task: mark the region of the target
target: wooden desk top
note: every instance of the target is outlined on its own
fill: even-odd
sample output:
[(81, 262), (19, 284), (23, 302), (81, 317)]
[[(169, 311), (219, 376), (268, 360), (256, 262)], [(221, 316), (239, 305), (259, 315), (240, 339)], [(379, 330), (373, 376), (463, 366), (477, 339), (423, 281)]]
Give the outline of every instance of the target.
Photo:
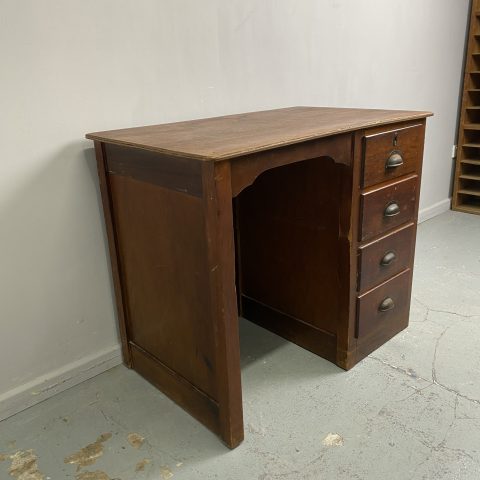
[(161, 152), (166, 154), (205, 160), (222, 160), (277, 147), (293, 144), (304, 141), (375, 126), (379, 124), (386, 124), (423, 118), (433, 115), (429, 112), (388, 110), (314, 107), (292, 107), (286, 108), (173, 123), (86, 134), (86, 138), (103, 142), (124, 145)]

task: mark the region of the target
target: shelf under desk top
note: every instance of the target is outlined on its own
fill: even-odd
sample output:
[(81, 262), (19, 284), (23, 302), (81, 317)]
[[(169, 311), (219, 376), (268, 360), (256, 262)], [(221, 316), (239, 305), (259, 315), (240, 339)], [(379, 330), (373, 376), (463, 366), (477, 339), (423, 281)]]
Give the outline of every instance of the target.
[(286, 108), (165, 124), (108, 131), (87, 134), (87, 139), (156, 151), (170, 155), (218, 161), (304, 141), (375, 126), (379, 124), (386, 124), (425, 118), (432, 115), (430, 112), (391, 110), (337, 108), (319, 107), (292, 107)]

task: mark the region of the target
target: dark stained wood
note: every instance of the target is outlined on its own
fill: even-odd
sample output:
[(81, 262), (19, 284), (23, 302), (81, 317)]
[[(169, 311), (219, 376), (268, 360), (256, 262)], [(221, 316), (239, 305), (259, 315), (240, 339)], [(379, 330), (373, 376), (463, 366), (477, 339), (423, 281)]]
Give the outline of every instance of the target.
[[(411, 126), (374, 133), (365, 136), (364, 145), (364, 155), (363, 186), (364, 188), (411, 173), (417, 172), (422, 158), (421, 153), (423, 133), (423, 125), (420, 123)], [(389, 157), (395, 153), (400, 155), (403, 160), (403, 164), (393, 168), (386, 168), (386, 164)]]
[(230, 166), (228, 162), (215, 165), (212, 161), (202, 165), (202, 174), (204, 194), (203, 203), (208, 249), (208, 264), (211, 313), (216, 339), (216, 355), (220, 434), (223, 440), (229, 448), (234, 448), (240, 444), (244, 438), (240, 364), (240, 352), (237, 301), (235, 287), (235, 255)]
[(119, 175), (133, 178), (142, 181), (155, 184), (170, 189), (198, 197), (202, 197), (202, 188), (201, 165), (200, 163), (191, 159), (186, 159), (164, 155), (136, 148), (129, 148), (124, 146), (112, 144), (106, 144), (104, 148), (106, 153), (108, 172)]
[(216, 433), (220, 434), (219, 419), (219, 408), (217, 403), (202, 391), (198, 389), (173, 370), (169, 368), (146, 351), (134, 344), (131, 344), (132, 358), (133, 368), (145, 378), (159, 389), (208, 428)]
[(263, 111), (144, 127), (133, 128), (104, 132), (89, 133), (87, 138), (104, 142), (128, 145), (183, 157), (220, 160), (230, 158), (319, 138), (366, 128), (381, 124), (389, 124), (431, 116), (430, 112), (395, 111), (391, 110), (348, 109), (316, 107), (293, 107), (282, 109)]
[(118, 254), (117, 236), (113, 219), (110, 190), (106, 170), (106, 160), (104, 144), (98, 142), (94, 142), (100, 189), (109, 248), (110, 260), (116, 303), (117, 314), (122, 350), (122, 356), (125, 364), (131, 369), (131, 356), (126, 325), (126, 308), (124, 300), (123, 286), (120, 269)]
[[(337, 165), (332, 157), (321, 157), (269, 170), (258, 177), (254, 184), (242, 192), (238, 198), (240, 213), (239, 221), (242, 282), (240, 289), (241, 293), (278, 311), (335, 335), (338, 327), (339, 305), (339, 278), (337, 272), (340, 252), (338, 224), (343, 175), (347, 169), (342, 165)], [(351, 156), (351, 142), (341, 143), (346, 151), (341, 154)]]
[(243, 295), (242, 302), (246, 318), (264, 328), (275, 333), (292, 342), (332, 362), (336, 362), (336, 335), (317, 328), (300, 320)]
[(360, 130), (352, 136), (352, 149), (349, 162), (342, 168), (342, 186), (339, 203), (338, 236), (339, 260), (337, 274), (340, 280), (339, 291), (339, 313), (337, 329), (337, 343), (336, 364), (347, 370), (351, 368), (357, 363), (356, 356), (357, 339), (355, 335), (356, 321), (357, 250), (358, 238), (354, 232), (358, 232), (360, 202), (358, 201), (361, 170), (361, 156), (364, 131)]
[[(125, 360), (220, 437), (232, 449), (243, 440), (243, 423), (238, 323), (238, 307), (245, 317), (348, 370), (407, 325), (421, 169), (426, 112), (396, 112), (301, 107), (90, 135), (105, 144), (95, 143)], [(388, 177), (377, 166), (396, 134), (409, 159), (407, 169)], [(378, 268), (379, 257), (390, 249), (398, 253), (397, 263), (383, 270)], [(378, 313), (378, 305), (387, 293), (396, 299), (394, 311)], [(397, 200), (401, 213), (389, 220), (382, 219), (386, 205)]]
[(120, 262), (125, 280), (125, 290), (128, 307), (128, 329), (130, 341), (149, 353), (213, 398), (217, 399), (214, 327), (210, 309), (209, 294), (209, 266), (207, 260), (207, 241), (203, 213), (202, 199), (170, 190), (124, 176), (110, 175), (111, 197), (117, 234)]
[[(411, 261), (409, 267), (408, 280), (406, 284), (404, 293), (406, 298), (405, 311), (403, 319), (399, 317), (399, 321), (388, 324), (383, 328), (374, 329), (367, 333), (357, 340), (355, 351), (350, 351), (351, 365), (354, 365), (364, 358), (408, 326), (408, 318), (412, 284), (413, 262), (415, 247), (415, 241), (413, 245)], [(417, 227), (418, 209), (420, 192), (418, 190), (414, 207), (413, 226), (415, 237)], [(422, 167), (421, 161), (415, 174), (421, 177)], [(421, 142), (420, 157), (423, 158), (423, 136)], [(372, 131), (376, 133), (381, 132), (381, 128), (377, 128)], [(423, 131), (425, 133), (425, 120), (422, 121)]]
[[(394, 182), (377, 186), (363, 192), (361, 196), (361, 217), (360, 238), (362, 241), (373, 238), (382, 234), (406, 222), (414, 221), (416, 214), (416, 208), (419, 184), (417, 175), (411, 175)], [(396, 202), (400, 209), (400, 213), (394, 216), (386, 216), (385, 211), (388, 206)]]
[[(243, 317), (243, 311), (239, 286), (243, 284), (242, 278), (240, 241), (241, 235), (239, 222), (240, 214), (240, 205), (237, 197), (232, 199), (232, 204), (234, 227), (234, 234), (235, 256), (235, 271), (236, 277), (235, 284), (237, 303), (238, 315)], [(233, 190), (232, 193), (233, 196)]]
[(342, 134), (331, 137), (314, 140), (294, 145), (283, 147), (273, 150), (264, 151), (242, 157), (238, 159), (232, 159), (231, 164), (232, 192), (234, 198), (247, 187), (253, 184), (257, 177), (268, 170), (281, 166), (285, 166), (290, 164), (321, 157), (329, 157), (334, 158), (336, 163), (350, 165), (351, 159), (351, 134)]
[[(357, 320), (357, 325), (356, 336), (360, 338), (380, 329), (386, 332), (390, 331), (397, 333), (401, 328), (405, 328), (408, 323), (408, 316), (410, 301), (409, 289), (410, 277), (410, 270), (406, 270), (396, 276), (363, 294), (358, 297)], [(394, 307), (390, 310), (381, 312), (379, 308), (383, 300), (391, 298), (394, 303)]]
[[(415, 225), (411, 223), (393, 232), (370, 243), (361, 246), (359, 250), (359, 290), (363, 291), (367, 290), (406, 269), (412, 265), (414, 244), (415, 244)], [(391, 255), (393, 259), (390, 264), (382, 264), (382, 261), (386, 255)]]
[(410, 304), (411, 288), (411, 269), (405, 287), (405, 292), (406, 304), (401, 306), (405, 311), (402, 319), (400, 315), (397, 322), (392, 322), (386, 323), (384, 328), (381, 327), (376, 329), (371, 330), (371, 332), (358, 339), (357, 346), (355, 353), (356, 359), (358, 361), (364, 358), (389, 340), (398, 333), (405, 329), (408, 325), (408, 312)]

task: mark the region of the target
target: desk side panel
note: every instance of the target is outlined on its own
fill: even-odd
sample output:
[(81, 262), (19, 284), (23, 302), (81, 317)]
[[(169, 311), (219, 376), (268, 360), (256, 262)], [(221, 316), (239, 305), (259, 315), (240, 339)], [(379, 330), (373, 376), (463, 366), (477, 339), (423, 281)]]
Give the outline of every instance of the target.
[(218, 384), (214, 317), (212, 313), (207, 231), (204, 206), (201, 169), (185, 161), (173, 162), (168, 157), (127, 147), (106, 146), (107, 177), (113, 221), (115, 229), (119, 268), (125, 307), (126, 331), (133, 368), (141, 374), (212, 430), (219, 434)]

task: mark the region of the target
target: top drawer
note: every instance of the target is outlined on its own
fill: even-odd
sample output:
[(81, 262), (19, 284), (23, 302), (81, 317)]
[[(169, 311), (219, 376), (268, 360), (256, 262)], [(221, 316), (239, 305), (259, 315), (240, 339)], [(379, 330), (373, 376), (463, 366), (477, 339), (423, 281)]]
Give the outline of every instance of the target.
[(424, 124), (415, 124), (415, 125), (368, 135), (364, 137), (363, 160), (363, 178), (362, 187), (366, 187), (410, 173), (416, 172), (420, 169), (423, 141)]

